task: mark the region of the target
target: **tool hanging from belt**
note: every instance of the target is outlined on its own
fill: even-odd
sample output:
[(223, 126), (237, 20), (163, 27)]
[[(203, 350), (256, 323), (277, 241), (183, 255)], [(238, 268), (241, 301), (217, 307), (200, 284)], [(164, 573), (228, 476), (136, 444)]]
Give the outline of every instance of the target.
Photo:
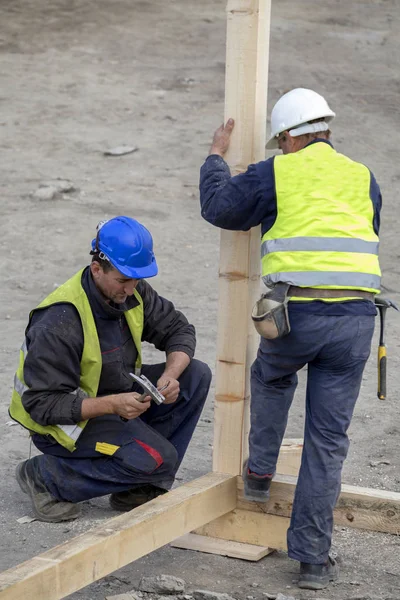
[(384, 342), (385, 322), (386, 313), (387, 309), (391, 307), (398, 311), (399, 309), (395, 303), (388, 299), (379, 296), (375, 298), (375, 304), (379, 311), (380, 319), (380, 331), (378, 353), (378, 388), (377, 395), (380, 400), (385, 400), (387, 391), (386, 387), (387, 379), (387, 361), (386, 346)]
[(285, 283), (278, 283), (265, 294), (261, 298), (255, 305), (252, 312), (252, 319), (257, 332), (266, 339), (274, 339), (282, 337), (290, 333), (290, 325), (288, 311), (288, 302), (292, 296), (312, 298), (336, 298), (352, 296), (374, 301), (380, 316), (380, 332), (378, 352), (378, 386), (377, 395), (379, 399), (385, 400), (387, 391), (387, 360), (386, 347), (384, 341), (386, 310), (391, 307), (398, 311), (397, 305), (391, 300), (378, 296), (374, 298), (374, 294), (360, 290), (341, 290), (306, 288), (291, 286)]
[(288, 311), (288, 303), (291, 297), (299, 297), (311, 299), (319, 299), (361, 298), (374, 302), (374, 294), (361, 290), (335, 289), (304, 288), (280, 282), (271, 287), (268, 292), (262, 295), (253, 308), (252, 315), (252, 319), (257, 332), (263, 337), (267, 339), (274, 339), (283, 337), (290, 332), (290, 325)]

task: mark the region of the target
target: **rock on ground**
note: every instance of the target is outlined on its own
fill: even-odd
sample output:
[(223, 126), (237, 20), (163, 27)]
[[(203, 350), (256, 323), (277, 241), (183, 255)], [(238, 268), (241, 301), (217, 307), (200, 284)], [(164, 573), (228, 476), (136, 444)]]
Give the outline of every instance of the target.
[(228, 594), (226, 593), (215, 592), (206, 590), (195, 590), (193, 593), (193, 597), (197, 600), (234, 600), (234, 598)]
[(140, 582), (139, 587), (140, 591), (148, 592), (152, 593), (169, 594), (181, 593), (184, 592), (185, 586), (185, 581), (177, 577), (163, 574), (159, 575), (150, 577), (143, 577)]

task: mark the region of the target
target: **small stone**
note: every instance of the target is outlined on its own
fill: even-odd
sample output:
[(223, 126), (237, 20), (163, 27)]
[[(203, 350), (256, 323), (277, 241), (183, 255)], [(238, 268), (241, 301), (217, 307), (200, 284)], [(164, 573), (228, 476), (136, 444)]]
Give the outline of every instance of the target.
[(52, 186), (47, 186), (49, 187), (39, 187), (32, 195), (33, 198), (37, 200), (43, 201), (47, 201), (51, 200), (55, 198), (57, 194), (57, 190), (56, 188)]
[(5, 319), (7, 320), (11, 319), (11, 316), (10, 315), (6, 315)]
[(107, 156), (120, 156), (135, 152), (139, 150), (139, 148), (138, 147), (134, 147), (122, 145), (117, 147), (104, 151), (104, 155)]
[(391, 465), (391, 462), (387, 460), (381, 460), (379, 461), (372, 461), (368, 464), (372, 467), (376, 467), (380, 465)]
[(255, 582), (251, 584), (251, 587), (256, 588), (260, 586), (260, 584)]
[(361, 585), (361, 583), (357, 581), (350, 581), (349, 583), (350, 585), (359, 586)]
[(134, 591), (116, 595), (108, 596), (106, 596), (106, 600), (139, 600), (139, 595)]
[(25, 524), (30, 523), (36, 520), (34, 517), (27, 516), (23, 516), (23, 517), (17, 519), (17, 522), (21, 524)]
[(273, 593), (263, 592), (262, 593), (265, 597), (266, 595), (267, 600), (276, 600), (277, 595)]
[(276, 597), (276, 600), (297, 600), (292, 596), (287, 596), (283, 594), (279, 593), (278, 594)]
[(233, 597), (226, 593), (212, 592), (213, 591), (203, 590), (195, 590), (193, 593), (195, 600), (234, 600)]
[(68, 193), (72, 192), (76, 189), (71, 181), (65, 179), (57, 178), (54, 180), (44, 182), (39, 185), (39, 189), (52, 187), (56, 189), (57, 192), (62, 193)]
[(139, 585), (139, 590), (146, 592), (164, 594), (169, 594), (180, 593), (184, 592), (185, 587), (185, 583), (182, 579), (169, 575), (163, 575), (144, 577), (142, 578)]

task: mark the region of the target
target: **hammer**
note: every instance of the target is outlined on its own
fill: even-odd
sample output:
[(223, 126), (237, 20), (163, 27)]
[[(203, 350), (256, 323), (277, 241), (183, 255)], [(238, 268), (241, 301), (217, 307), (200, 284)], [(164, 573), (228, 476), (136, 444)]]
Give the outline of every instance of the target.
[(378, 352), (378, 388), (377, 395), (379, 399), (384, 400), (386, 399), (387, 365), (386, 347), (384, 341), (384, 332), (385, 318), (387, 309), (391, 307), (398, 311), (399, 309), (395, 303), (388, 299), (379, 296), (375, 298), (375, 304), (379, 310), (380, 320), (380, 332)]
[[(143, 390), (143, 392), (138, 399), (139, 402), (144, 402), (145, 396), (150, 396), (154, 401), (157, 405), (161, 405), (165, 400), (165, 398), (160, 392), (150, 381), (150, 380), (143, 375), (138, 376), (132, 373), (128, 373)], [(129, 420), (121, 416), (120, 415), (120, 419), (125, 422)], [(167, 388), (170, 382), (168, 382), (161, 390), (163, 390)]]
[[(165, 400), (165, 398), (156, 387), (152, 384), (150, 380), (143, 375), (138, 376), (132, 373), (128, 373), (143, 390), (143, 394), (138, 398), (138, 401), (143, 402), (146, 396), (150, 396), (154, 401), (157, 405), (161, 405)], [(168, 384), (161, 388), (163, 390), (167, 388)]]

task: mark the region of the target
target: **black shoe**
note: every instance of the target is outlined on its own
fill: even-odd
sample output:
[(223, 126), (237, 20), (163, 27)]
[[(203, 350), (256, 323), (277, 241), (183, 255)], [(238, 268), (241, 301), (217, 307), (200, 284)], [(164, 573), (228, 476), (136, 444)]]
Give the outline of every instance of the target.
[(318, 565), (300, 562), (300, 578), (297, 586), (303, 589), (318, 590), (322, 589), (328, 586), (330, 581), (335, 581), (338, 577), (338, 567), (336, 562), (333, 558), (329, 557), (327, 563)]
[(129, 511), (161, 495), (165, 494), (168, 490), (156, 487), (151, 484), (145, 484), (141, 486), (127, 491), (125, 491), (111, 494), (109, 501), (112, 508), (119, 511)]
[(246, 461), (244, 465), (243, 471), (244, 493), (245, 500), (256, 502), (267, 502), (269, 499), (271, 482), (273, 475), (267, 475), (261, 476), (250, 471), (248, 467), (248, 461)]
[(22, 491), (30, 496), (32, 501), (34, 514), (37, 520), (54, 523), (74, 519), (80, 515), (80, 507), (76, 504), (69, 502), (59, 501), (50, 494), (35, 466), (35, 457), (19, 464), (16, 469), (16, 479)]

